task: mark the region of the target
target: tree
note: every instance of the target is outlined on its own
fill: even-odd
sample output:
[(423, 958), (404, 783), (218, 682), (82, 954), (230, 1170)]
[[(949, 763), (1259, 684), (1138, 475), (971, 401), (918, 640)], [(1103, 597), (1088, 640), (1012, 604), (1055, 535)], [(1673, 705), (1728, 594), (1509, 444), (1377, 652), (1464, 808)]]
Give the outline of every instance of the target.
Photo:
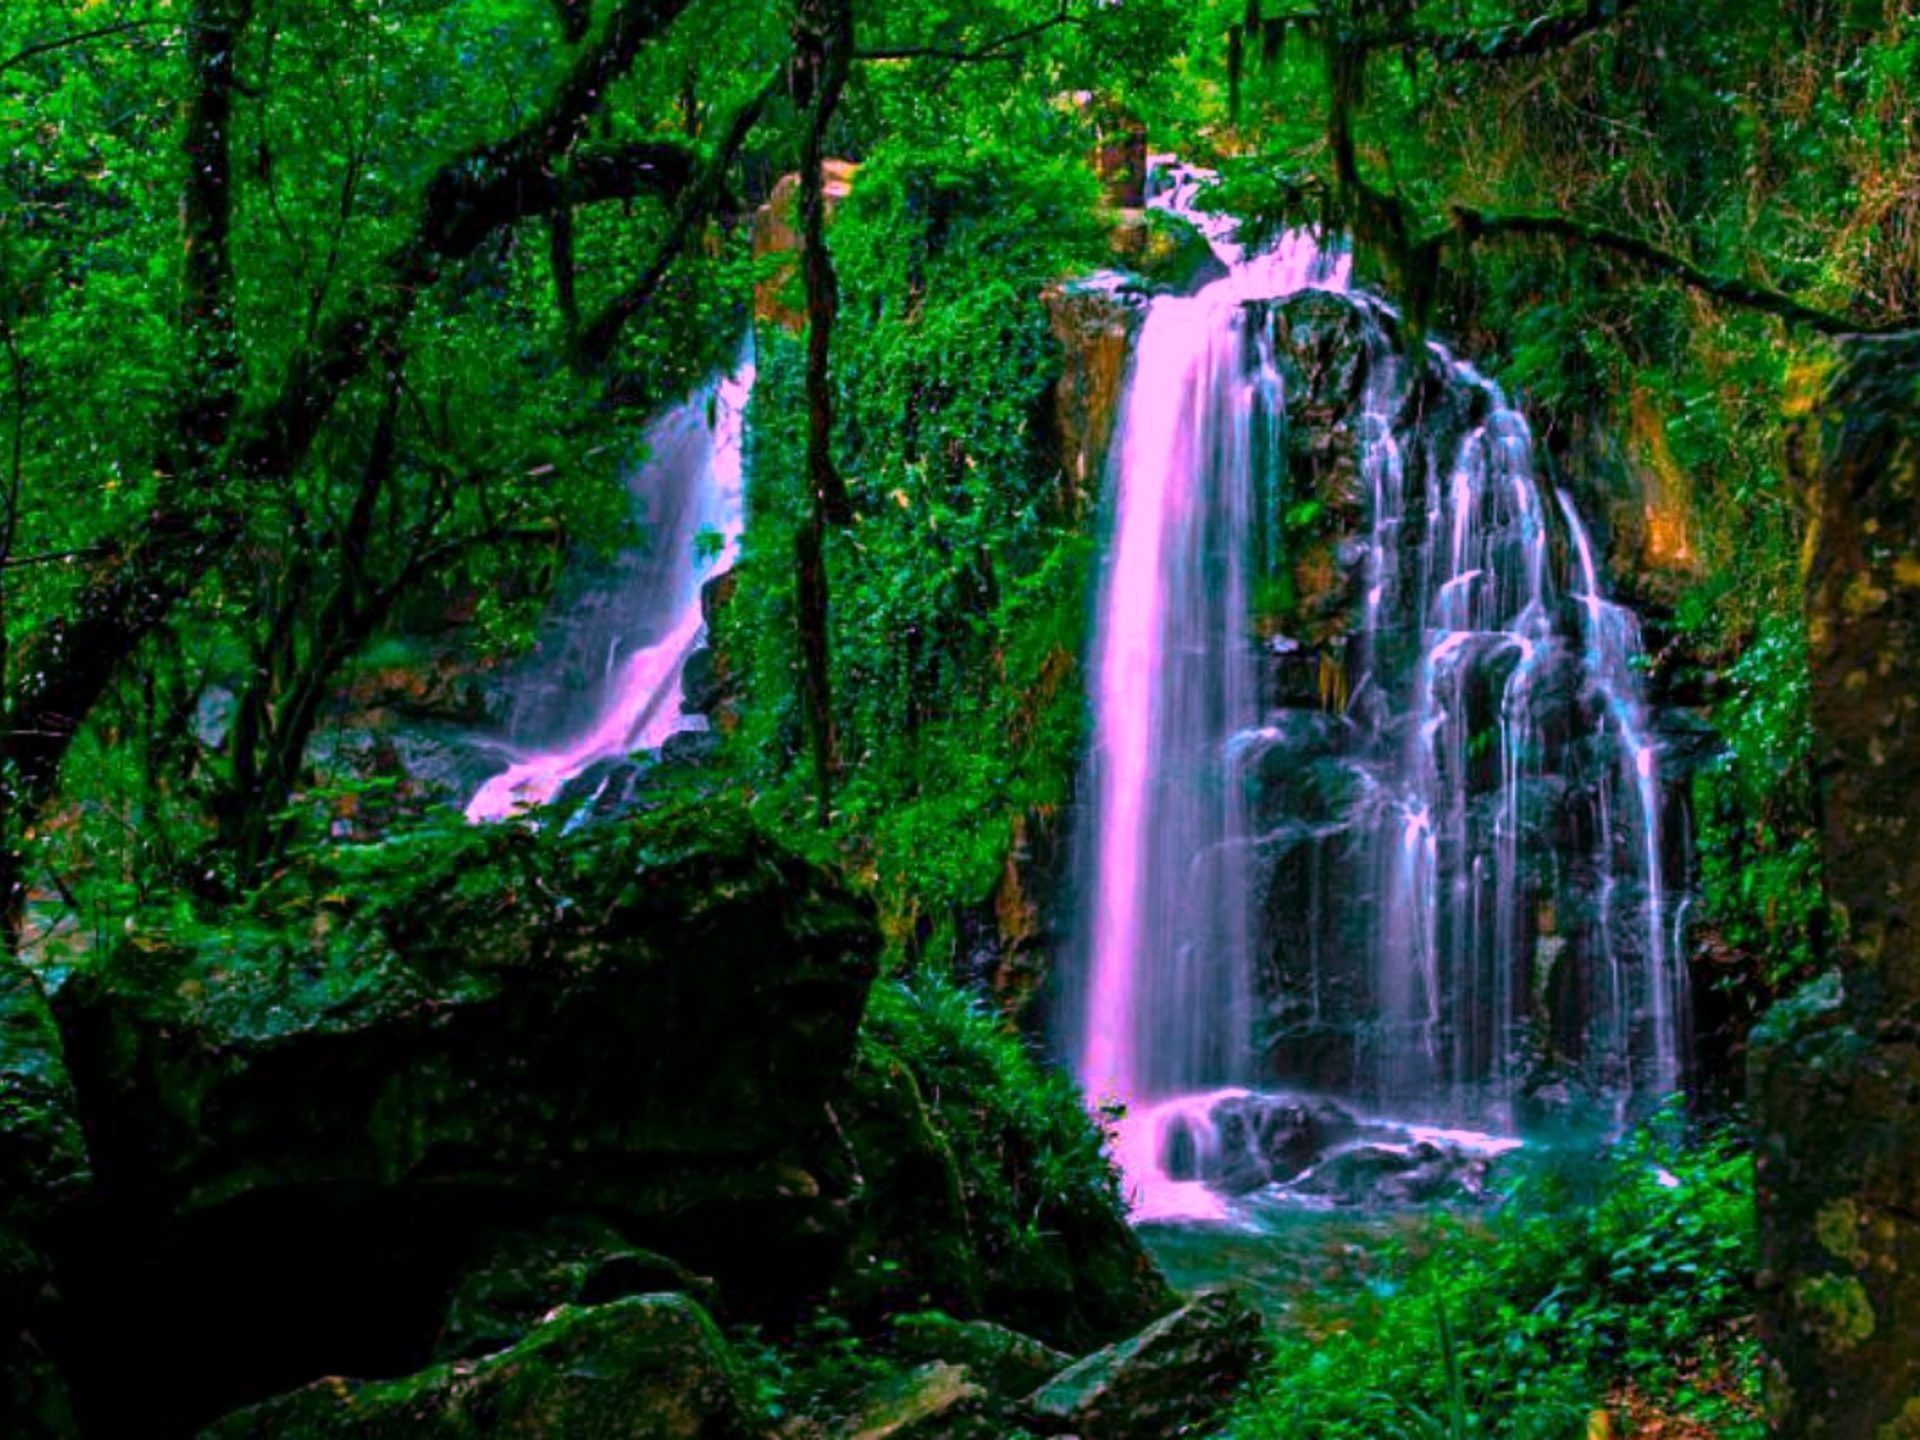
[[(551, 545), (609, 494), (620, 405), (658, 403), (708, 360), (697, 346), (655, 375), (629, 368), (648, 345), (609, 334), (583, 377), (544, 312), (574, 277), (547, 274), (521, 235), (536, 224), (579, 229), (617, 289), (623, 266), (612, 250), (621, 232), (652, 236), (657, 276), (620, 317), (738, 304), (728, 293), (665, 292), (663, 274), (732, 198), (718, 178), (738, 157), (741, 135), (719, 154), (652, 128), (642, 57), (673, 55), (689, 0), (562, 6), (544, 22), (461, 33), (429, 8), (402, 25), (367, 7), (198, 0), (186, 13), (73, 32), (55, 5), (8, 9), (10, 112), (42, 140), (15, 155), (8, 266), (21, 280), (4, 329), (12, 365), (8, 541), (57, 555), (57, 568), (3, 570), (33, 582), (10, 597), (0, 798), (7, 914), (17, 926), (26, 894), (22, 845), (56, 797), (72, 745), (170, 624), (214, 620), (246, 653), (218, 785), (222, 832), (251, 868), (271, 849), (264, 818), (283, 809), (320, 704), (339, 669), (419, 583), (501, 570), (500, 547)], [(58, 497), (85, 481), (73, 458), (93, 440), (52, 423), (68, 386), (135, 386), (141, 403), (115, 418), (109, 487), (121, 498), (104, 523), (88, 524)], [(91, 274), (138, 265), (145, 271), (138, 355), (90, 354), (112, 302)], [(498, 83), (469, 90), (439, 63), (433, 40), (494, 48)], [(482, 134), (453, 146), (404, 134), (390, 87), (412, 87), (433, 137)], [(75, 189), (74, 175), (87, 165), (127, 165), (131, 179), (100, 194)], [(122, 86), (157, 86), (153, 107), (105, 119)], [(779, 41), (751, 20), (732, 37), (730, 55), (764, 53)], [(153, 155), (174, 98), (182, 106), (176, 145)], [(176, 237), (165, 237), (168, 192), (178, 196)], [(179, 298), (170, 309), (152, 299), (170, 279)]]
[(1761, 1307), (1778, 1435), (1877, 1440), (1920, 1422), (1920, 1269), (1920, 1121), (1913, 1098), (1920, 1083), (1920, 928), (1913, 910), (1920, 883), (1914, 796), (1920, 773), (1920, 577), (1911, 558), (1920, 543), (1920, 336), (1851, 345), (1802, 441), (1802, 462), (1818, 516), (1807, 582), (1827, 899), (1843, 923), (1832, 955), (1837, 971), (1778, 1008), (1767, 1022), (1752, 1065), (1758, 1124), (1763, 1283)]

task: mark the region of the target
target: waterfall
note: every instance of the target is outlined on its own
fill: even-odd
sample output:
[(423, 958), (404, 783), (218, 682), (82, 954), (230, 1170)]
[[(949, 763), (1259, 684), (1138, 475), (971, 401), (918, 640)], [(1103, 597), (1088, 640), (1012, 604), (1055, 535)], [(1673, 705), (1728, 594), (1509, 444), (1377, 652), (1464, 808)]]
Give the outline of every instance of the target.
[(673, 734), (706, 728), (705, 718), (682, 711), (682, 678), (688, 659), (706, 642), (702, 587), (736, 563), (744, 524), (742, 447), (745, 409), (757, 374), (749, 347), (731, 374), (714, 379), (659, 416), (647, 429), (647, 456), (628, 485), (646, 532), (645, 545), (622, 556), (608, 579), (569, 603), (546, 629), (516, 690), (507, 746), (509, 763), (480, 787), (466, 808), (469, 822), (493, 821), (552, 801), (564, 786), (601, 763), (660, 748)]
[[(1195, 296), (1154, 298), (1138, 335), (1109, 470), (1110, 527), (1088, 674), (1094, 728), (1079, 822), (1079, 919), (1073, 934), (1068, 1046), (1090, 1103), (1125, 1107), (1115, 1144), (1141, 1216), (1222, 1213), (1199, 1176), (1224, 1147), (1195, 1130), (1213, 1112), (1242, 1128), (1259, 1091), (1311, 1091), (1408, 1119), (1510, 1131), (1523, 1108), (1590, 1091), (1617, 1103), (1669, 1093), (1681, 1080), (1686, 1020), (1676, 912), (1663, 874), (1659, 753), (1639, 681), (1640, 631), (1633, 613), (1604, 599), (1588, 533), (1569, 497), (1542, 485), (1529, 426), (1495, 385), (1433, 343), (1411, 351), (1390, 308), (1347, 289), (1346, 263), (1296, 232), (1265, 253), (1243, 254), (1229, 224), (1194, 211), (1195, 173), (1173, 170), (1154, 202), (1200, 221), (1230, 273)], [(1325, 291), (1314, 324), (1349, 326), (1362, 375), (1342, 423), (1353, 437), (1353, 521), (1330, 555), (1350, 598), (1309, 642), (1255, 613), (1263, 582), (1290, 578), (1291, 492), (1288, 385), (1306, 383), (1282, 350), (1305, 291)], [(1317, 694), (1281, 693), (1275, 666), (1317, 665)]]

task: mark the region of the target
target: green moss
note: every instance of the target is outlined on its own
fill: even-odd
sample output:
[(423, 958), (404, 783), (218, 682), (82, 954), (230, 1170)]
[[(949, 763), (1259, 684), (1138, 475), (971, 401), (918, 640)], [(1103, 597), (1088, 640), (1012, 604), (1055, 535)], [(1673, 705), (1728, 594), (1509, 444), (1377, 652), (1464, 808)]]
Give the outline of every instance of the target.
[(1815, 1231), (1818, 1242), (1832, 1257), (1850, 1265), (1858, 1265), (1866, 1258), (1860, 1237), (1861, 1218), (1854, 1201), (1842, 1197), (1821, 1208), (1815, 1219)]
[(1875, 1432), (1876, 1440), (1920, 1440), (1920, 1395), (1908, 1400), (1896, 1418), (1880, 1426)]
[(1075, 1086), (1063, 1075), (1041, 1067), (1022, 1041), (955, 985), (925, 972), (908, 981), (883, 982), (873, 991), (856, 1074), (853, 1135), (874, 1204), (860, 1251), (866, 1258), (847, 1283), (847, 1299), (858, 1310), (901, 1311), (937, 1306), (963, 1316), (997, 1320), (1071, 1350), (1139, 1328), (1168, 1306), (1168, 1292), (1127, 1225), (1115, 1174)]
[(205, 1432), (203, 1440), (534, 1440), (610, 1440), (640, 1435), (650, 1440), (742, 1440), (765, 1433), (748, 1400), (748, 1381), (711, 1318), (695, 1302), (681, 1295), (648, 1295), (594, 1308), (560, 1310), (516, 1347), (484, 1360), (439, 1366), (402, 1379), (383, 1382), (328, 1379), (228, 1418)]
[(1804, 1278), (1794, 1289), (1794, 1306), (1830, 1352), (1843, 1353), (1873, 1337), (1877, 1324), (1873, 1308), (1864, 1288), (1856, 1277), (1828, 1274)]
[[(834, 233), (846, 301), (836, 348), (840, 462), (855, 495), (855, 524), (830, 536), (835, 718), (846, 769), (837, 792), (838, 834), (859, 856), (899, 934), (926, 933), (987, 896), (1002, 868), (1017, 817), (1064, 801), (1084, 740), (1084, 687), (1078, 674), (1087, 617), (1088, 519), (1065, 508), (1049, 408), (1062, 361), (1039, 296), (1060, 274), (1098, 266), (1105, 246), (1096, 186), (1079, 162), (1010, 155), (977, 137), (964, 144), (882, 147), (864, 166)], [(803, 355), (793, 336), (762, 333), (759, 381), (748, 415), (750, 521), (738, 597), (719, 618), (719, 640), (747, 686), (743, 728), (730, 752), (770, 813), (809, 827), (809, 776), (797, 698), (792, 575), (794, 535), (805, 513)]]

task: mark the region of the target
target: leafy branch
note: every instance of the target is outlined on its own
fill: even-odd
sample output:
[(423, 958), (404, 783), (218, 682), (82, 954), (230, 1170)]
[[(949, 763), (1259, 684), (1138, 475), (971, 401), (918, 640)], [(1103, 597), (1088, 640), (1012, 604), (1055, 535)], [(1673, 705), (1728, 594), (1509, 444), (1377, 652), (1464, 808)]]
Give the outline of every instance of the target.
[(1054, 30), (1085, 25), (1087, 18), (1075, 12), (1069, 0), (1060, 0), (1057, 12), (1048, 18), (1001, 35), (976, 48), (970, 49), (932, 44), (877, 47), (856, 52), (853, 58), (861, 62), (892, 62), (930, 59), (955, 64), (991, 63), (1019, 60), (1026, 44)]
[(151, 17), (142, 19), (118, 22), (33, 43), (0, 61), (0, 73), (16, 68), (37, 57), (86, 44), (96, 40), (152, 28), (185, 29), (187, 24), (176, 18)]
[(1799, 325), (1828, 336), (1893, 334), (1908, 331), (1917, 323), (1915, 317), (1878, 325), (1857, 318), (1812, 306), (1758, 282), (1705, 270), (1685, 257), (1660, 247), (1643, 237), (1558, 214), (1493, 212), (1455, 203), (1451, 209), (1459, 242), (1468, 246), (1485, 238), (1507, 235), (1545, 237), (1578, 243), (1613, 253), (1661, 273), (1707, 295)]

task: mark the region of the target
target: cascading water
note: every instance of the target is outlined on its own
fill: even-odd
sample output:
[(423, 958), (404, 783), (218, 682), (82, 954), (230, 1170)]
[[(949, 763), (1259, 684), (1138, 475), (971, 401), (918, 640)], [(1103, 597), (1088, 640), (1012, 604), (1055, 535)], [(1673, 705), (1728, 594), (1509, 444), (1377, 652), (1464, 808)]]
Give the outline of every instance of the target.
[[(1679, 1081), (1686, 1017), (1661, 850), (1659, 756), (1638, 684), (1639, 630), (1632, 613), (1602, 599), (1591, 543), (1569, 498), (1545, 499), (1526, 423), (1494, 386), (1435, 345), (1408, 354), (1391, 310), (1346, 288), (1345, 263), (1296, 233), (1265, 255), (1242, 255), (1223, 225), (1192, 213), (1193, 174), (1177, 171), (1157, 202), (1202, 221), (1230, 274), (1194, 296), (1155, 298), (1139, 332), (1110, 469), (1112, 522), (1090, 670), (1094, 733), (1082, 822), (1074, 1062), (1091, 1102), (1126, 1106), (1115, 1141), (1141, 1216), (1222, 1214), (1220, 1175), (1291, 1180), (1295, 1168), (1248, 1157), (1303, 1124), (1259, 1103), (1260, 1088), (1299, 1087), (1418, 1120), (1510, 1130), (1520, 1104), (1570, 1071), (1610, 1098), (1665, 1095)], [(1287, 347), (1314, 324), (1350, 335), (1358, 375), (1343, 424), (1352, 441), (1352, 525), (1321, 566), (1350, 581), (1311, 644), (1281, 632), (1255, 596), (1292, 584), (1294, 516), (1324, 508), (1290, 479), (1289, 387), (1309, 384)], [(1318, 680), (1308, 704), (1271, 678), (1310, 655)], [(1577, 572), (1565, 594), (1554, 578), (1557, 535)], [(1293, 314), (1307, 290), (1329, 292), (1312, 317)]]
[[(705, 728), (705, 719), (682, 709), (682, 679), (688, 659), (706, 640), (701, 593), (707, 581), (734, 566), (744, 525), (742, 441), (745, 410), (757, 373), (749, 350), (731, 375), (711, 381), (654, 421), (647, 433), (648, 457), (629, 484), (646, 529), (646, 545), (623, 556), (608, 583), (568, 605), (560, 624), (550, 627), (532, 657), (528, 682), (517, 687), (509, 728), (511, 763), (481, 786), (467, 807), (467, 818), (476, 823), (506, 818), (524, 809), (551, 802), (566, 785), (599, 764), (658, 749), (674, 734)], [(588, 687), (566, 682), (584, 671), (596, 677)]]

